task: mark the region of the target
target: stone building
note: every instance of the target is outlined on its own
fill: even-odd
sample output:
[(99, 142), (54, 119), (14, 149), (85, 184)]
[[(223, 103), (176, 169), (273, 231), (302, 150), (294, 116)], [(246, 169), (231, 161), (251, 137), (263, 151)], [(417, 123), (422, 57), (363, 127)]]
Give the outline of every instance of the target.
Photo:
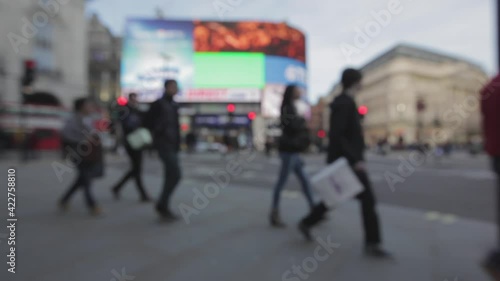
[[(456, 143), (464, 143), (472, 139), (480, 138), (481, 134), (479, 102), (479, 91), (488, 79), (487, 75), (480, 66), (463, 59), (419, 48), (409, 45), (398, 45), (365, 65), (362, 69), (364, 76), (362, 92), (356, 97), (359, 106), (364, 105), (368, 107), (369, 113), (364, 117), (365, 136), (368, 144), (375, 144), (378, 140), (386, 138), (391, 144), (395, 144), (401, 139), (407, 144), (419, 142), (433, 144), (440, 144), (448, 141)], [(336, 86), (326, 99), (328, 105), (340, 91), (340, 87)], [(329, 120), (325, 116), (324, 123), (327, 129)]]
[(85, 0), (51, 0), (43, 1), (21, 0), (12, 1), (8, 0), (0, 0), (0, 37), (4, 39), (0, 41), (0, 102), (7, 103), (20, 103), (21, 80), (24, 70), (24, 61), (29, 60), (35, 61), (37, 70), (36, 79), (32, 88), (32, 93), (40, 92), (54, 96), (59, 99), (64, 106), (71, 106), (73, 98), (87, 95), (87, 60), (85, 22)]
[(115, 99), (121, 95), (120, 86), (120, 72), (121, 50), (121, 38), (114, 36), (108, 27), (103, 24), (97, 15), (94, 14), (88, 21), (87, 27), (88, 41), (88, 76), (89, 80), (90, 96), (94, 99), (103, 103), (107, 103)]

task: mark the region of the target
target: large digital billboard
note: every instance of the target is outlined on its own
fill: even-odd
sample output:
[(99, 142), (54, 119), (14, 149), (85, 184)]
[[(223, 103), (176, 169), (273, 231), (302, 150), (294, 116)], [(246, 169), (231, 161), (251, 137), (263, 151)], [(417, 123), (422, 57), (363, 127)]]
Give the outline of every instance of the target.
[(306, 71), (305, 38), (301, 32), (283, 23), (249, 22), (178, 21), (152, 19), (129, 19), (127, 23), (123, 47), (121, 75), (122, 94), (126, 96), (132, 92), (137, 92), (141, 101), (150, 102), (159, 98), (162, 94), (163, 81), (167, 79), (175, 79), (179, 82), (181, 91), (176, 98), (180, 102), (203, 102), (222, 103), (229, 102), (258, 103), (263, 101), (263, 94), (269, 85), (284, 85), (293, 83), (307, 89)]

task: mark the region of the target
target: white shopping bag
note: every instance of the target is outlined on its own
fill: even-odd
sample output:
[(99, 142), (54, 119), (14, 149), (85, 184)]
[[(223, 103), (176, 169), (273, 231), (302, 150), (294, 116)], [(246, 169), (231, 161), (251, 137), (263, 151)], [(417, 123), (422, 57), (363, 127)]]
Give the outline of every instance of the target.
[(141, 149), (148, 145), (151, 145), (153, 141), (152, 138), (151, 134), (148, 129), (144, 128), (139, 128), (127, 136), (127, 141), (132, 148), (136, 150)]
[(329, 165), (311, 178), (312, 185), (313, 184), (327, 207), (332, 208), (342, 203), (351, 199), (363, 191), (363, 186), (355, 174), (345, 158), (340, 158), (340, 159)]

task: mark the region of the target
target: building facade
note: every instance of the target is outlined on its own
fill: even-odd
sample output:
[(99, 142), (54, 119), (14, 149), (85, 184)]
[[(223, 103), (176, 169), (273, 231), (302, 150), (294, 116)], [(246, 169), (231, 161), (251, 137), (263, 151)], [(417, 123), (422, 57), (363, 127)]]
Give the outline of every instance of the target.
[[(465, 60), (407, 45), (399, 45), (373, 60), (362, 68), (364, 76), (362, 92), (356, 97), (359, 106), (364, 105), (369, 109), (364, 119), (365, 135), (367, 143), (371, 145), (375, 144), (382, 139), (386, 139), (393, 145), (403, 140), (404, 144), (425, 143), (433, 145), (449, 142), (458, 143), (464, 143), (470, 140), (475, 140), (481, 137), (479, 98), (478, 92), (488, 79), (487, 74), (478, 66)], [(339, 86), (327, 97), (330, 102), (340, 91)], [(326, 117), (324, 121), (328, 123)]]
[(326, 132), (324, 128), (325, 109), (327, 105), (326, 98), (320, 98), (316, 105), (311, 106), (310, 111), (310, 118), (308, 121), (308, 125), (312, 135), (313, 141), (317, 146), (322, 147), (326, 145)]
[(36, 62), (36, 79), (32, 88), (33, 93), (39, 92), (48, 93), (58, 98), (64, 106), (70, 106), (73, 99), (87, 94), (87, 53), (86, 49), (87, 43), (85, 29), (85, 0), (54, 0), (42, 1), (20, 0), (12, 1), (0, 0), (0, 17), (2, 21), (0, 28), (0, 36), (4, 39), (0, 41), (0, 102), (7, 103), (19, 103), (21, 99), (21, 80), (24, 70), (24, 61), (29, 60)]
[(94, 14), (88, 21), (87, 25), (88, 43), (88, 62), (89, 94), (93, 99), (102, 103), (108, 103), (116, 99), (121, 95), (120, 84), (120, 70), (121, 52), (122, 48), (121, 43), (121, 38), (114, 36), (109, 29), (101, 21), (98, 16)]

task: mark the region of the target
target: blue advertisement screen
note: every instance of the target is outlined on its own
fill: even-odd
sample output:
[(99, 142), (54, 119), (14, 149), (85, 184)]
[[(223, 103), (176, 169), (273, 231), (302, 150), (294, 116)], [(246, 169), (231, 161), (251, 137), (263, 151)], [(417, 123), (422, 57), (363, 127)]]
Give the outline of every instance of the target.
[(304, 88), (307, 88), (307, 73), (306, 66), (304, 63), (294, 59), (284, 57), (274, 56), (266, 56), (266, 84), (280, 84), (282, 85), (295, 84)]
[(139, 99), (146, 102), (158, 99), (162, 94), (163, 84), (166, 79), (176, 79), (179, 83), (180, 89), (188, 89), (193, 87), (194, 81), (194, 57), (193, 36), (194, 24), (190, 21), (139, 20), (128, 20), (127, 25), (126, 34), (124, 40), (122, 59), (121, 78), (122, 91), (125, 95), (131, 92), (135, 92), (139, 94)]

